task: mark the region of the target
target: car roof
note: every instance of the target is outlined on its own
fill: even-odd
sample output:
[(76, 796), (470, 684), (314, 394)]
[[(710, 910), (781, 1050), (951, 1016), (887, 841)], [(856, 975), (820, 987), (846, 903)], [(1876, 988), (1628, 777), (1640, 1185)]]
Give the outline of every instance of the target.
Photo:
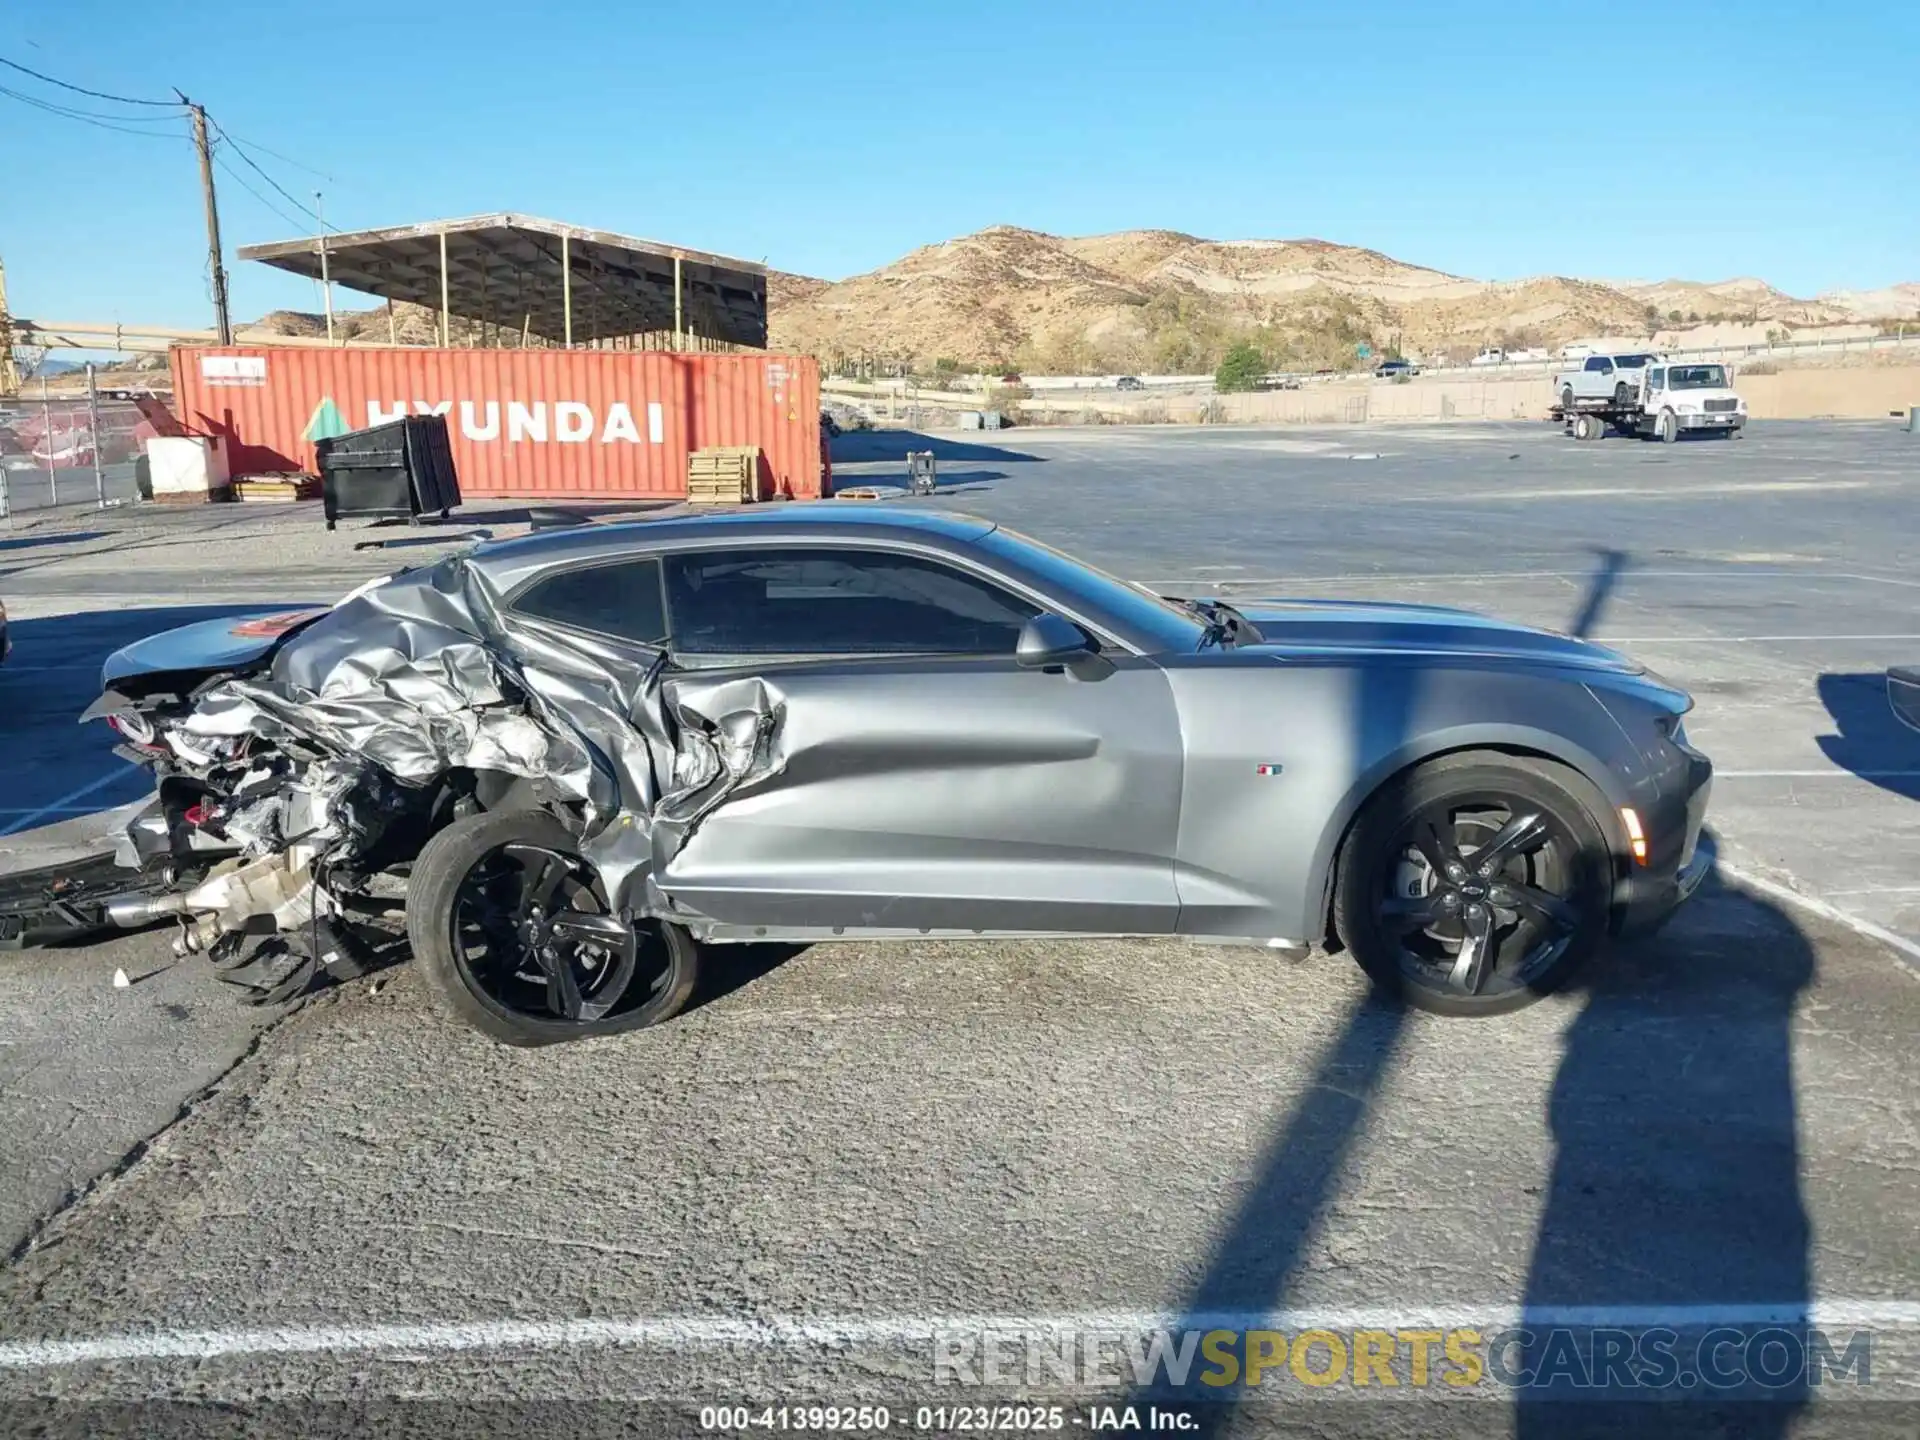
[(511, 539), (484, 543), (469, 551), (466, 558), (502, 590), (510, 589), (526, 577), (561, 561), (583, 560), (687, 543), (722, 542), (735, 537), (761, 544), (786, 540), (809, 543), (894, 539), (949, 546), (971, 545), (997, 528), (994, 522), (963, 514), (930, 509), (885, 507), (827, 500), (776, 503), (716, 513), (680, 513), (632, 521), (561, 526)]

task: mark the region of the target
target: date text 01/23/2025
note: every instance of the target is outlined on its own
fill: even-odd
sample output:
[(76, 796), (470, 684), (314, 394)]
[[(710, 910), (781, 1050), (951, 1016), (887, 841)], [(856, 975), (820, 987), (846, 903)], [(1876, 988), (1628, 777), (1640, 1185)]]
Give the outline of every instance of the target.
[(959, 1404), (916, 1407), (896, 1412), (885, 1406), (704, 1406), (699, 1415), (701, 1429), (714, 1432), (788, 1431), (864, 1435), (898, 1430), (937, 1434), (1001, 1433), (1042, 1433), (1077, 1430), (1099, 1433), (1145, 1432), (1176, 1433), (1198, 1429), (1198, 1417), (1181, 1407), (1098, 1404), (1088, 1406)]

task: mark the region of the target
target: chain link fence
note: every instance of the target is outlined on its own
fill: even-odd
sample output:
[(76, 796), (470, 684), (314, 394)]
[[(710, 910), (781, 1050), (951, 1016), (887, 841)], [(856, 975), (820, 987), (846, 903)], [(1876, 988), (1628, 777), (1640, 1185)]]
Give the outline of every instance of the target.
[(140, 492), (139, 471), (144, 442), (166, 426), (163, 403), (158, 396), (106, 390), (75, 395), (69, 386), (35, 395), (30, 381), (24, 394), (0, 398), (0, 518), (56, 506), (101, 506), (133, 500)]

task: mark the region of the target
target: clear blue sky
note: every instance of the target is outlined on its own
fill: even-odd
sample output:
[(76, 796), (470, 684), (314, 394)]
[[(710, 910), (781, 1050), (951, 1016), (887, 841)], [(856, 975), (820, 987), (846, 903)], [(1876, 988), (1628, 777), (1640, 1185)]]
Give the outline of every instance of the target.
[[(3, 8), (0, 55), (86, 87), (140, 97), (186, 90), (231, 132), (333, 176), (325, 182), (256, 150), (274, 178), (307, 204), (320, 186), (329, 223), (343, 229), (497, 210), (523, 211), (719, 251), (835, 278), (882, 265), (913, 247), (1001, 221), (1066, 234), (1160, 225), (1218, 238), (1319, 236), (1472, 276), (1761, 276), (1797, 294), (1920, 279), (1920, 8), (1902, 0), (1681, 5), (1131, 3), (1127, 0), (869, 4), (521, 3), (293, 5), (282, 0), (69, 0)], [(0, 95), (0, 244), (16, 312), (52, 318), (206, 325), (203, 222), (194, 160), (182, 126), (155, 140), (60, 118)], [(281, 306), (317, 309), (314, 284), (230, 259), (233, 246), (299, 233), (218, 171), (236, 319)], [(104, 114), (158, 115), (74, 96), (7, 72), (0, 86)], [(230, 153), (229, 164), (284, 211), (292, 208)], [(1583, 11), (1612, 17), (1584, 32), (1567, 26)], [(1665, 14), (1680, 38), (1657, 37)]]

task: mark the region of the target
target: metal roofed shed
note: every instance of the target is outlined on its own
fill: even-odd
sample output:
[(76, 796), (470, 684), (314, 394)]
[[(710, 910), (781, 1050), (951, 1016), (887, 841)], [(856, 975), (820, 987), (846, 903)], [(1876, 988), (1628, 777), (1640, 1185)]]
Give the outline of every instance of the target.
[(671, 349), (706, 348), (710, 341), (763, 350), (767, 342), (766, 269), (757, 263), (529, 216), (503, 213), (239, 247), (238, 256), (387, 299), (421, 305), (439, 313), (441, 347), (448, 346), (451, 316), (477, 321), (496, 335), (537, 336), (567, 345), (649, 336), (671, 337)]

